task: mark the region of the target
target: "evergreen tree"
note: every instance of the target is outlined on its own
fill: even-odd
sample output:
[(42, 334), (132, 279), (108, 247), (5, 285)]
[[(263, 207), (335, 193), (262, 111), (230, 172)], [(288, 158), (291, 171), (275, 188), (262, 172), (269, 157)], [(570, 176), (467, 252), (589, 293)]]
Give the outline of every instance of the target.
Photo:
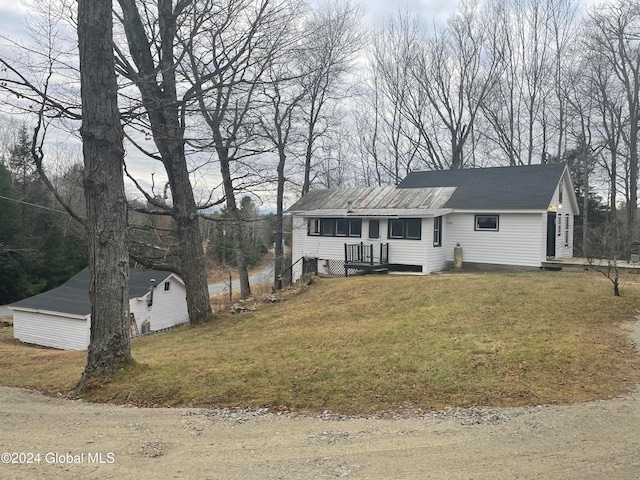
[(37, 173), (31, 160), (31, 146), (27, 130), (24, 125), (19, 131), (17, 143), (8, 148), (9, 155), (6, 162), (0, 165), (0, 204), (2, 211), (2, 221), (0, 227), (0, 304), (9, 303), (58, 286), (87, 265), (87, 252), (86, 233), (81, 228), (68, 228), (69, 218), (66, 213), (56, 211), (56, 204), (52, 194)]

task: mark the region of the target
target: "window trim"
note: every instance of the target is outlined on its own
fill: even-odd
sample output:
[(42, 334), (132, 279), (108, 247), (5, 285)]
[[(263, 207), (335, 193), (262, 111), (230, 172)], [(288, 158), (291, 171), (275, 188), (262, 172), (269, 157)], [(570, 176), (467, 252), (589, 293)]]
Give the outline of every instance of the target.
[(559, 185), (559, 202), (557, 203), (562, 204), (563, 202), (563, 195), (564, 185), (563, 187), (564, 182), (563, 179), (561, 179)]
[[(337, 237), (344, 237), (361, 238), (362, 234), (362, 218), (328, 217), (309, 217), (307, 221), (307, 235), (310, 236)], [(338, 224), (343, 224), (339, 234), (338, 228)], [(359, 224), (359, 229), (354, 228), (354, 224)]]
[(569, 241), (570, 221), (570, 214), (566, 214), (565, 219), (565, 247), (569, 247)]
[[(379, 239), (380, 237), (380, 220), (378, 219), (370, 219), (368, 223), (368, 238), (371, 239)], [(376, 225), (374, 235), (372, 235), (372, 225)]]
[(320, 236), (321, 234), (321, 226), (320, 218), (310, 218), (308, 221), (307, 229), (308, 228), (307, 232), (308, 236)]
[[(411, 218), (390, 218), (387, 223), (388, 227), (387, 238), (391, 240), (422, 240), (422, 218), (417, 218), (413, 217)], [(410, 236), (410, 232), (409, 225), (414, 222), (419, 228), (419, 236)], [(392, 235), (393, 224), (397, 224), (401, 221), (402, 229), (402, 235)]]
[(166, 281), (165, 283), (164, 281), (164, 292), (170, 292), (171, 290), (171, 283), (170, 281)]
[(433, 246), (436, 247), (441, 247), (442, 245), (442, 216), (437, 216), (439, 217), (434, 217), (434, 227)]
[[(497, 214), (476, 214), (474, 218), (474, 231), (486, 231), (490, 232), (495, 231), (499, 231), (499, 217), (501, 217)], [(483, 218), (481, 217), (495, 217), (495, 228), (484, 228), (480, 227), (478, 222), (479, 218)]]
[[(349, 235), (350, 227), (350, 223), (348, 219), (341, 218), (337, 218), (335, 222), (335, 235), (333, 236), (342, 236), (346, 237), (351, 235)], [(338, 228), (341, 226), (342, 224), (342, 228)]]

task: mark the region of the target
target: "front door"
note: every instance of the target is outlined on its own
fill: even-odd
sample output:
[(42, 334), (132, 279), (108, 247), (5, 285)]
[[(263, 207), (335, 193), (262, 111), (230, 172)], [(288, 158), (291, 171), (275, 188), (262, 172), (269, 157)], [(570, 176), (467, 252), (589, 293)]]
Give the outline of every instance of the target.
[(556, 240), (555, 236), (556, 228), (556, 212), (548, 212), (547, 221), (547, 239), (546, 256), (550, 258), (554, 258), (556, 254)]

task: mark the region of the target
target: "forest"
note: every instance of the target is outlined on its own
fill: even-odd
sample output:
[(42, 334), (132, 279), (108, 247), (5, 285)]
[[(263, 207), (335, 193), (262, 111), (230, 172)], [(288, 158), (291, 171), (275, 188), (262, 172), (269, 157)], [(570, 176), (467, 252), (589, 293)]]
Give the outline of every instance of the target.
[[(4, 305), (58, 286), (88, 265), (87, 233), (83, 226), (61, 208), (41, 176), (37, 173), (31, 159), (31, 140), (25, 125), (12, 125), (15, 129), (17, 143), (4, 148), (0, 162), (0, 208), (2, 215), (0, 226), (0, 305)], [(247, 262), (250, 267), (256, 267), (273, 246), (275, 221), (273, 213), (260, 212), (249, 195), (240, 200), (240, 216), (248, 226), (243, 246), (247, 256)], [(206, 244), (208, 269), (227, 271), (235, 265), (235, 250), (231, 237), (226, 235), (225, 222), (228, 218), (227, 211), (223, 208), (212, 212), (200, 222), (203, 240)], [(133, 199), (129, 203), (129, 237), (132, 245), (153, 245), (155, 250), (164, 248), (168, 252), (174, 242), (172, 233), (176, 227), (169, 221), (136, 211), (145, 209), (145, 205)], [(52, 180), (58, 193), (67, 205), (73, 205), (74, 210), (84, 215), (84, 193), (82, 183), (82, 164), (80, 160)]]
[[(22, 141), (4, 142), (3, 164), (15, 194), (21, 189), (24, 203), (35, 171), (50, 193), (46, 204), (67, 214), (86, 229), (90, 252), (104, 252), (103, 265), (129, 262), (115, 254), (124, 250), (136, 264), (177, 271), (185, 281), (190, 317), (195, 324), (210, 316), (202, 219), (217, 221), (232, 244), (243, 297), (249, 296), (247, 234), (253, 224), (242, 211), (245, 197), (263, 211), (273, 212), (275, 257), (274, 286), (287, 267), (283, 246), (285, 209), (292, 201), (312, 189), (396, 184), (411, 170), (512, 166), (569, 161), (582, 209), (576, 255), (591, 256), (597, 251), (620, 259), (637, 240), (638, 128), (640, 116), (640, 3), (616, 0), (588, 6), (578, 0), (462, 0), (445, 22), (437, 22), (428, 12), (401, 8), (387, 19), (366, 20), (366, 5), (347, 0), (113, 0), (100, 5), (102, 13), (93, 12), (95, 5), (67, 0), (30, 1), (23, 36), (0, 36), (0, 82), (3, 122), (16, 136), (15, 117), (26, 126), (24, 168), (15, 167), (12, 152)], [(164, 225), (150, 234), (121, 236), (107, 250), (96, 244), (105, 225), (122, 232), (131, 211), (155, 219), (150, 225)], [(81, 158), (86, 211), (65, 199), (64, 174)], [(27, 228), (22, 236), (16, 227), (7, 227), (23, 242), (3, 249), (3, 258), (24, 259), (37, 240), (18, 214), (16, 222)], [(82, 143), (82, 155), (62, 166), (66, 150)], [(92, 24), (102, 15), (100, 30)], [(13, 203), (11, 209), (20, 209), (27, 204)], [(210, 218), (220, 210), (225, 218)]]

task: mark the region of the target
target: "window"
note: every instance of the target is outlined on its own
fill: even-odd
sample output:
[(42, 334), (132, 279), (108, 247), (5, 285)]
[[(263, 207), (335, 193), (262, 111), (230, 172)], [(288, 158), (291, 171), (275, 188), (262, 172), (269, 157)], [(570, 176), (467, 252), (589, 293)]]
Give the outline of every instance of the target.
[(335, 235), (338, 236), (348, 236), (349, 232), (349, 221), (345, 219), (339, 219), (337, 220), (336, 221), (336, 226)]
[(561, 180), (559, 186), (559, 204), (562, 204), (563, 200), (563, 180)]
[(361, 219), (325, 218), (310, 218), (308, 221), (308, 235), (313, 236), (338, 236), (361, 237)]
[(433, 243), (434, 248), (435, 247), (440, 247), (442, 244), (442, 216), (437, 216), (439, 217), (434, 217)]
[(165, 292), (169, 292), (171, 287), (171, 283), (168, 281), (164, 283), (164, 290)]
[(356, 220), (349, 220), (349, 231), (348, 235), (352, 237), (361, 237), (362, 230), (362, 226), (360, 218)]
[(499, 231), (499, 215), (475, 215), (475, 231)]
[(557, 219), (557, 236), (560, 237), (562, 233), (562, 215), (560, 214), (558, 214)]
[(368, 237), (371, 239), (378, 239), (380, 235), (379, 234), (380, 224), (379, 220), (369, 220), (369, 233)]
[(404, 238), (404, 232), (405, 230), (404, 225), (404, 221), (399, 219), (393, 219), (389, 221), (389, 227), (388, 238)]
[(320, 227), (321, 223), (319, 218), (313, 218), (308, 220), (308, 235), (320, 235), (321, 230)]
[(421, 233), (422, 219), (418, 218), (408, 218), (406, 219), (390, 219), (388, 223), (388, 238), (393, 239), (402, 239), (421, 240)]
[(568, 214), (566, 214), (565, 219), (565, 246), (569, 246), (569, 233), (570, 227), (569, 229), (570, 223), (570, 215)]

